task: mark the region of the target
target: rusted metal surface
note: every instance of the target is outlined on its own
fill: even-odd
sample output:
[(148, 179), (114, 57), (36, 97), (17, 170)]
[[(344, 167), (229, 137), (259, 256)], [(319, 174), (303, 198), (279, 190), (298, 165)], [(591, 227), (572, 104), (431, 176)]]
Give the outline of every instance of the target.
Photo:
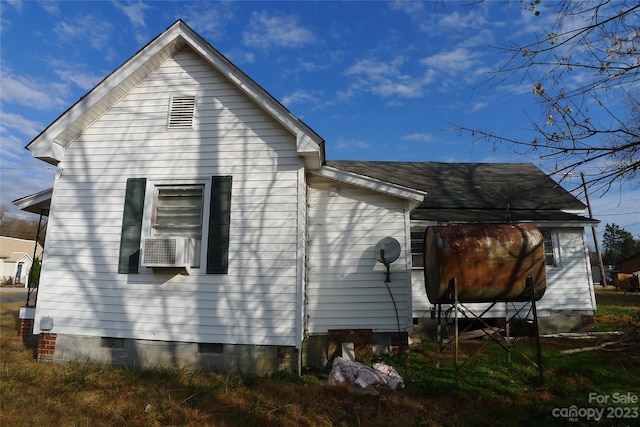
[(428, 298), (432, 304), (453, 303), (453, 296), (450, 286), (451, 280), (457, 278), (458, 302), (520, 302), (531, 301), (531, 294), (527, 291), (526, 278), (533, 277), (535, 299), (539, 300), (546, 290), (546, 274), (544, 260), (543, 235), (536, 227), (526, 224), (513, 225), (505, 224), (466, 224), (462, 225), (428, 227), (425, 236), (425, 281)]

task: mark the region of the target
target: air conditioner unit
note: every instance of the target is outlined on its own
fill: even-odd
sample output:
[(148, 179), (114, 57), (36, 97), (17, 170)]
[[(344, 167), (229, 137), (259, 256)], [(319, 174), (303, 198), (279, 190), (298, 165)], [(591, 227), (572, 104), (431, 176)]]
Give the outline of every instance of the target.
[(184, 268), (188, 274), (194, 257), (195, 249), (195, 240), (185, 237), (164, 236), (160, 237), (147, 237), (143, 239), (142, 252), (142, 260), (141, 265), (146, 267), (163, 268)]

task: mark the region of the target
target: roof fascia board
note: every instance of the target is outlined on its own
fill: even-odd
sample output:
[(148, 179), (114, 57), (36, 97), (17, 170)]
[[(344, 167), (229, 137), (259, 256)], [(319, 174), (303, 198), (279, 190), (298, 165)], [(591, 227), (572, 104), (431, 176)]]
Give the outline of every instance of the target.
[(312, 174), (325, 178), (364, 188), (370, 190), (405, 199), (410, 202), (411, 209), (413, 209), (423, 202), (424, 198), (427, 194), (426, 192), (390, 183), (377, 179), (323, 165), (321, 169), (317, 171), (311, 171)]
[(53, 192), (53, 188), (49, 188), (49, 189), (30, 195), (12, 201), (12, 204), (21, 210), (25, 211), (34, 212), (28, 209), (41, 203), (43, 203), (51, 200)]
[(577, 218), (576, 220), (564, 221), (518, 221), (521, 223), (530, 223), (538, 227), (545, 228), (581, 228), (592, 227), (596, 226), (601, 221), (597, 220), (590, 220), (586, 218)]

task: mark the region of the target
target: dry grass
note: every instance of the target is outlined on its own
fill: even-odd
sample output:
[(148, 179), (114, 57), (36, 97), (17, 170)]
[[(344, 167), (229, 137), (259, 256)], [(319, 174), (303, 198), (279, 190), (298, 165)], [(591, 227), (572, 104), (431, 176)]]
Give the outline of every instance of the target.
[(381, 389), (378, 396), (356, 394), (350, 387), (325, 384), (320, 375), (309, 374), (300, 378), (284, 375), (262, 378), (171, 369), (133, 370), (100, 365), (54, 364), (34, 361), (32, 349), (25, 348), (17, 336), (17, 311), (20, 303), (1, 305), (1, 400), (0, 425), (5, 426), (166, 426), (170, 425), (197, 426), (366, 426), (549, 425), (559, 420), (551, 415), (552, 408), (572, 405), (584, 405), (589, 392), (607, 393), (611, 391), (640, 393), (640, 355), (639, 351), (621, 352), (593, 352), (566, 357), (559, 356), (553, 342), (545, 342), (545, 386), (536, 386), (536, 369), (515, 358), (512, 365), (506, 365), (502, 349), (491, 348), (465, 368), (460, 384), (455, 383), (451, 364), (445, 361), (441, 369), (434, 368), (433, 343), (426, 343), (412, 349), (410, 356), (386, 360), (404, 376), (408, 388), (398, 391)]

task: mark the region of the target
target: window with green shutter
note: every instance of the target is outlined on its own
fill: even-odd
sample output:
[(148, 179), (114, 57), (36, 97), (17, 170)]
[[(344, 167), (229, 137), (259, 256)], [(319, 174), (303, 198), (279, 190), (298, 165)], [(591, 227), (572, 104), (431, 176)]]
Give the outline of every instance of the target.
[[(191, 183), (171, 183), (168, 179), (149, 184), (149, 191), (153, 190), (153, 196), (146, 202), (150, 205), (145, 207), (145, 190), (147, 183), (145, 179), (129, 179), (127, 185), (121, 241), (119, 273), (138, 273), (140, 261), (140, 250), (143, 232), (150, 237), (184, 237), (195, 241), (195, 253), (191, 267), (196, 268), (200, 267), (201, 259), (206, 260), (206, 274), (224, 274), (228, 272), (230, 214), (231, 202), (231, 176), (214, 176), (209, 179), (195, 180)], [(151, 222), (143, 225), (143, 217), (146, 209)], [(208, 229), (208, 236), (203, 235)]]

